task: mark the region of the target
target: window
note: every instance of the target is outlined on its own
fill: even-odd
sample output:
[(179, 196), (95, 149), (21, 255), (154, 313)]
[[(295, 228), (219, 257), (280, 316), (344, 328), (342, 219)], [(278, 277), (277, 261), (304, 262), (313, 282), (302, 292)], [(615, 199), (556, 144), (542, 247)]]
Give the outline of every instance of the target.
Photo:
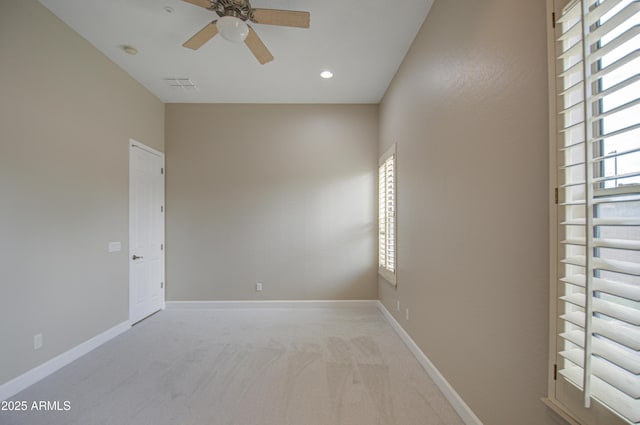
[(629, 0), (574, 0), (564, 8), (557, 25), (557, 58), (556, 69), (557, 99), (556, 138), (557, 200), (556, 277), (552, 283), (552, 293), (558, 295), (552, 327), (555, 338), (551, 346), (557, 372), (550, 399), (580, 424), (591, 425), (640, 424), (640, 2)]
[(396, 154), (394, 145), (379, 159), (379, 216), (378, 227), (379, 241), (378, 245), (379, 263), (379, 274), (385, 278), (390, 284), (396, 285), (396, 187), (395, 183), (396, 177)]

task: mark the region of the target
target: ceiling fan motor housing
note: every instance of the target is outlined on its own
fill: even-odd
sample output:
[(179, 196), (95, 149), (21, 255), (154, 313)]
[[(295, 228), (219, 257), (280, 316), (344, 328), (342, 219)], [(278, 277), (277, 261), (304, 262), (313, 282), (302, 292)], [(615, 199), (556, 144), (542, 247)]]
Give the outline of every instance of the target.
[(212, 3), (211, 10), (215, 11), (220, 17), (229, 16), (233, 16), (243, 20), (244, 21), (253, 20), (253, 15), (251, 6), (248, 0), (218, 0)]

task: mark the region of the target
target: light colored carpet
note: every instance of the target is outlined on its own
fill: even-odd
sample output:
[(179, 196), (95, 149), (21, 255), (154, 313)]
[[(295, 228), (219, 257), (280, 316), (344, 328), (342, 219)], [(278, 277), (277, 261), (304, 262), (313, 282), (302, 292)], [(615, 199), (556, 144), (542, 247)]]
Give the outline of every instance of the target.
[(133, 425), (463, 425), (461, 420), (379, 311), (374, 308), (343, 307), (339, 308), (284, 308), (189, 310), (165, 310), (146, 320), (80, 359), (15, 396), (12, 400), (70, 402), (70, 411), (0, 412), (0, 423), (4, 425), (92, 425), (96, 424)]

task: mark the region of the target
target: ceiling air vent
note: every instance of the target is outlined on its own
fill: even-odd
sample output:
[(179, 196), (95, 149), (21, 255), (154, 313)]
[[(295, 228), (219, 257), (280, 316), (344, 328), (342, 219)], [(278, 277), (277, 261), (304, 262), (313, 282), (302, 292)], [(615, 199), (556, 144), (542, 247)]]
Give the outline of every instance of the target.
[(164, 82), (170, 87), (175, 90), (181, 90), (186, 92), (191, 91), (199, 91), (198, 87), (195, 84), (191, 79), (187, 78), (163, 78)]

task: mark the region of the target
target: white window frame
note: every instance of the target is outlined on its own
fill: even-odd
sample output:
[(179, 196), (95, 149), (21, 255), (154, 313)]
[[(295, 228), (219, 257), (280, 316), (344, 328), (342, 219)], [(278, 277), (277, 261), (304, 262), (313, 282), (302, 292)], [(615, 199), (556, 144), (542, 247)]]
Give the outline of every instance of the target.
[[(564, 350), (562, 339), (558, 336), (563, 330), (558, 315), (563, 302), (557, 298), (563, 289), (559, 281), (560, 270), (559, 259), (561, 252), (561, 221), (558, 214), (559, 210), (558, 200), (562, 206), (563, 194), (558, 195), (559, 180), (558, 169), (559, 164), (558, 149), (559, 132), (562, 127), (559, 117), (560, 104), (558, 94), (561, 90), (558, 86), (559, 80), (556, 69), (557, 57), (556, 28), (552, 25), (561, 15), (563, 7), (570, 4), (573, 0), (547, 0), (547, 9), (549, 13), (548, 38), (550, 134), (550, 188), (553, 195), (550, 206), (550, 320), (548, 397), (543, 400), (548, 406), (571, 424), (576, 425), (615, 425), (632, 423), (614, 413), (596, 398), (591, 397), (591, 383), (582, 388), (566, 383), (560, 372), (561, 366), (558, 361), (558, 351)], [(593, 193), (587, 195), (587, 200), (605, 195), (626, 194), (638, 193), (637, 187), (618, 187), (620, 188), (592, 189)], [(587, 185), (599, 176), (587, 174)], [(587, 323), (584, 335), (591, 335), (591, 324)], [(587, 141), (591, 137), (604, 137), (600, 135), (589, 135), (589, 130), (585, 130)], [(598, 291), (587, 282), (586, 291)], [(590, 318), (591, 306), (587, 306), (585, 316)], [(592, 350), (588, 342), (584, 349), (588, 354)], [(591, 246), (587, 241), (586, 252), (590, 252)], [(587, 225), (587, 232), (595, 225)], [(594, 215), (590, 214), (584, 219), (587, 220)], [(593, 3), (597, 0), (590, 0), (588, 4)], [(590, 370), (591, 364), (585, 366)], [(585, 339), (593, 340), (590, 336)], [(589, 97), (589, 92), (585, 91)]]
[[(397, 182), (397, 162), (396, 145), (394, 144), (379, 158), (378, 165), (378, 197), (379, 201), (378, 210), (378, 274), (393, 286), (397, 286), (397, 194), (396, 190)], [(391, 182), (387, 182), (386, 178), (388, 171), (389, 163), (391, 163)], [(391, 200), (391, 205), (386, 204)], [(390, 193), (385, 192), (390, 189)]]

